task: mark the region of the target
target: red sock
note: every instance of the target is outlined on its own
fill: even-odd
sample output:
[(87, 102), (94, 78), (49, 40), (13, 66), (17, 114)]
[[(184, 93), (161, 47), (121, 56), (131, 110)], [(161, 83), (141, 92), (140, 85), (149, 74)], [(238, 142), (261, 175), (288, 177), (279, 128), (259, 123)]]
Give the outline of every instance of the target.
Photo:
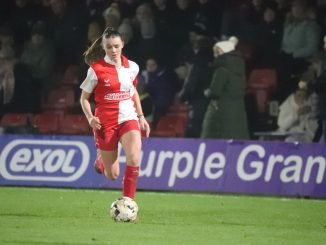
[(135, 193), (136, 192), (138, 176), (139, 168), (138, 166), (131, 166), (127, 165), (125, 170), (125, 174), (123, 180), (123, 196), (126, 196), (131, 198), (134, 199)]

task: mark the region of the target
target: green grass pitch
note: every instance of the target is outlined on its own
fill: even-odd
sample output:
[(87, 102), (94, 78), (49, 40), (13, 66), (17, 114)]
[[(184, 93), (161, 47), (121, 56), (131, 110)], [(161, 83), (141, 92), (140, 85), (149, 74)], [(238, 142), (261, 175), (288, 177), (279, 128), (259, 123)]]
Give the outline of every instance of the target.
[(140, 208), (139, 219), (136, 223), (117, 223), (110, 219), (107, 212), (109, 204), (120, 195), (120, 191), (113, 190), (93, 190), (8, 187), (0, 187), (0, 244), (58, 245), (70, 244), (77, 245), (99, 244), (104, 245), (109, 244), (154, 245), (159, 244), (170, 245), (197, 244), (201, 245), (212, 244), (270, 244), (277, 245), (300, 244), (305, 245), (326, 244), (326, 200), (295, 199), (211, 194), (137, 192), (136, 200)]

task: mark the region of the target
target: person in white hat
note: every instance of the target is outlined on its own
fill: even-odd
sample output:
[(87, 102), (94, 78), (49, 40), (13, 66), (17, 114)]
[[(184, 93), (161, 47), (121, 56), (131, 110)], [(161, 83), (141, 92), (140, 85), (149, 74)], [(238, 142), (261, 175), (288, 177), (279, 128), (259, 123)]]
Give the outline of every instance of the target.
[(211, 83), (205, 94), (210, 100), (203, 122), (201, 136), (202, 138), (241, 139), (245, 139), (249, 138), (249, 135), (247, 123), (247, 117), (244, 100), (246, 81), (245, 68), (245, 64), (244, 60), (236, 50), (236, 46), (238, 42), (237, 37), (231, 37), (225, 41), (217, 42), (213, 47), (213, 53), (215, 58), (214, 65), (215, 69)]
[(238, 43), (238, 39), (235, 37), (233, 36), (228, 39), (228, 40), (217, 42), (213, 47), (214, 57), (216, 57), (220, 55), (234, 51)]

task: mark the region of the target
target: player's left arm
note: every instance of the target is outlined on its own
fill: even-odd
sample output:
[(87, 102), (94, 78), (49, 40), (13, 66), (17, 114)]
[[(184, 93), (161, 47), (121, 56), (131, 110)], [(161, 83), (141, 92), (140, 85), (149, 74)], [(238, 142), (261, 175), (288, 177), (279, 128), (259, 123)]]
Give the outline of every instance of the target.
[(142, 108), (138, 92), (135, 88), (135, 92), (132, 98), (134, 102), (135, 107), (138, 119), (140, 124), (141, 130), (144, 130), (147, 138), (148, 136), (149, 138), (150, 131), (150, 127), (144, 116), (142, 109)]

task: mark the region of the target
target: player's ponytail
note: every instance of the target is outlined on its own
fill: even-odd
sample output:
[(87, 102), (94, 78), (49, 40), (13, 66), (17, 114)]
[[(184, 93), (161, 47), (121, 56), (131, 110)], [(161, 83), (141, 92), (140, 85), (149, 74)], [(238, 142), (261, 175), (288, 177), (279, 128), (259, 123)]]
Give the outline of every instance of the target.
[(84, 53), (84, 61), (89, 65), (90, 65), (95, 62), (99, 59), (104, 57), (105, 56), (105, 52), (102, 47), (101, 42), (102, 44), (102, 36), (101, 36), (97, 38), (93, 43)]
[(96, 39), (93, 43), (84, 53), (84, 61), (89, 65), (93, 64), (93, 63), (102, 58), (105, 56), (105, 52), (103, 49), (102, 44), (102, 40), (108, 38), (117, 36), (121, 37), (121, 34), (113, 28), (111, 27), (107, 27), (104, 31), (102, 35)]

